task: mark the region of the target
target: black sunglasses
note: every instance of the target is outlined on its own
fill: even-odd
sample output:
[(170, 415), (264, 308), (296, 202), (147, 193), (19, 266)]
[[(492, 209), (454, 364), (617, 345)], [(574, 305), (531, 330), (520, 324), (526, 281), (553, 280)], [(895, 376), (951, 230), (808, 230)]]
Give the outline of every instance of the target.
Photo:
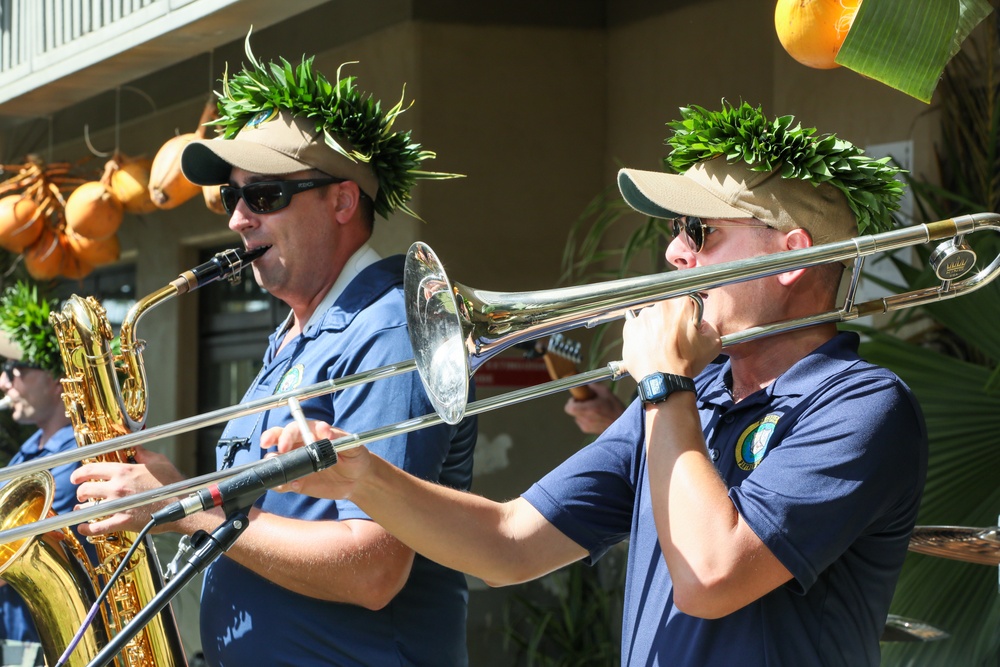
[(225, 185), (220, 187), (221, 199), (226, 212), (231, 215), (234, 211), (241, 197), (253, 213), (260, 214), (272, 213), (286, 207), (290, 204), (292, 197), (296, 194), (327, 185), (344, 182), (344, 179), (328, 178), (315, 178), (313, 179), (253, 182), (240, 187)]
[(704, 247), (706, 237), (715, 228), (765, 228), (770, 226), (760, 221), (741, 223), (725, 223), (715, 222), (708, 226), (701, 217), (690, 216), (685, 216), (678, 218), (670, 219), (671, 233), (675, 238), (683, 233), (689, 247), (696, 253), (700, 252)]
[(38, 369), (42, 368), (36, 365), (17, 360), (9, 359), (4, 361), (0, 367), (0, 374), (5, 374), (11, 378), (15, 377), (15, 374), (19, 375), (21, 370), (34, 369)]

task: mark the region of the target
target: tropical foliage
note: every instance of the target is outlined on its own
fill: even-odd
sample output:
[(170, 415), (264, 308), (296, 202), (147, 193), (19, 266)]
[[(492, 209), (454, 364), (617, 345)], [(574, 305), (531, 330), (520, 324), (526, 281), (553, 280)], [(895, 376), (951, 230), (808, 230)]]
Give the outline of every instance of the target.
[(532, 584), (523, 594), (515, 593), (504, 610), (505, 647), (515, 656), (516, 664), (526, 667), (613, 667), (620, 664), (622, 611), (627, 550), (624, 544), (610, 550), (594, 567), (578, 562), (551, 574)]
[[(996, 526), (1000, 509), (1000, 446), (1000, 386), (997, 375), (1000, 356), (1000, 329), (996, 326), (1000, 305), (1000, 287), (995, 282), (974, 293), (924, 308), (915, 316), (900, 317), (888, 331), (872, 335), (863, 352), (869, 358), (895, 370), (915, 391), (925, 412), (931, 443), (929, 470), (918, 525), (955, 525), (977, 527)], [(940, 171), (938, 185), (910, 179), (923, 220), (945, 219), (965, 213), (1000, 212), (1000, 50), (996, 12), (973, 33), (964, 50), (950, 62), (938, 89), (942, 136), (937, 156)], [(883, 644), (883, 665), (913, 665), (996, 665), (1000, 656), (1000, 594), (997, 568), (910, 553), (894, 600), (893, 613), (918, 619), (950, 633), (951, 638), (931, 643)], [(1000, 242), (996, 234), (984, 233), (968, 237), (984, 265), (1000, 254)], [(904, 280), (901, 290), (933, 284), (930, 272), (897, 262)], [(915, 330), (920, 333), (904, 336), (903, 332)]]

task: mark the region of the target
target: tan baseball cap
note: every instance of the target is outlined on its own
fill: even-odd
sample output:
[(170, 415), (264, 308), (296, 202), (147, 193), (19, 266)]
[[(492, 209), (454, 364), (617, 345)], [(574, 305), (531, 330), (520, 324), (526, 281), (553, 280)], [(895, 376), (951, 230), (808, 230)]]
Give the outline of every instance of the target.
[[(316, 120), (292, 115), (288, 110), (264, 110), (250, 119), (233, 139), (195, 140), (185, 146), (181, 158), (182, 171), (189, 180), (198, 185), (215, 185), (229, 183), (231, 168), (236, 167), (256, 174), (280, 175), (314, 168), (334, 177), (353, 181), (374, 201), (378, 192), (378, 179), (367, 163), (353, 161), (327, 145), (322, 127), (317, 129)], [(349, 153), (353, 149), (348, 142), (336, 138), (341, 147)]]
[(754, 171), (743, 162), (731, 163), (720, 157), (696, 163), (682, 175), (629, 169), (619, 170), (618, 185), (624, 199), (632, 208), (648, 216), (660, 218), (674, 218), (682, 216), (722, 219), (756, 219), (784, 232), (799, 228), (808, 231), (815, 245), (852, 238), (858, 235), (857, 221), (844, 195), (834, 187), (826, 183), (818, 185), (796, 178), (781, 178), (780, 168), (770, 171)]

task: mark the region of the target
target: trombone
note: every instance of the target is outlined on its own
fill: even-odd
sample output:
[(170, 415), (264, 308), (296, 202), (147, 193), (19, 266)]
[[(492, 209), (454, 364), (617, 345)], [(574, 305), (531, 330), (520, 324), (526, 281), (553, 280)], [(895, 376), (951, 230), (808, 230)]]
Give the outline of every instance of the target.
[[(822, 323), (842, 322), (949, 299), (980, 289), (1000, 274), (1000, 255), (970, 277), (959, 280), (975, 267), (976, 255), (964, 237), (982, 230), (1000, 231), (1000, 214), (980, 213), (797, 250), (691, 269), (567, 288), (532, 292), (491, 292), (451, 283), (435, 253), (425, 244), (415, 243), (408, 253), (404, 275), (408, 326), (415, 359), (159, 426), (54, 456), (0, 471), (1, 481), (46, 467), (52, 467), (287, 404), (289, 398), (310, 398), (392, 375), (418, 370), (436, 413), (334, 440), (335, 452), (442, 423), (455, 424), (465, 415), (482, 413), (598, 381), (621, 378), (628, 372), (618, 361), (603, 368), (467, 404), (469, 380), (485, 360), (518, 343), (582, 326), (591, 326), (623, 317), (629, 312), (660, 301), (796, 269), (855, 259), (843, 307), (804, 318), (763, 325), (722, 337), (723, 347)], [(865, 257), (934, 241), (942, 241), (929, 258), (940, 285), (854, 304)], [(1, 544), (189, 493), (237, 474), (257, 464), (250, 463), (21, 526), (0, 532)]]

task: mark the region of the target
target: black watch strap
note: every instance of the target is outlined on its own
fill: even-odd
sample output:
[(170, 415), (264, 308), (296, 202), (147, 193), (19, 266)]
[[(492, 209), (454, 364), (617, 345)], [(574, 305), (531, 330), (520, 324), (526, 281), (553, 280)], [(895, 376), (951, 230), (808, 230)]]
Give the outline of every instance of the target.
[(638, 394), (643, 403), (654, 404), (659, 403), (665, 400), (673, 393), (677, 391), (686, 391), (695, 392), (694, 380), (686, 376), (656, 372), (645, 376), (638, 384)]

